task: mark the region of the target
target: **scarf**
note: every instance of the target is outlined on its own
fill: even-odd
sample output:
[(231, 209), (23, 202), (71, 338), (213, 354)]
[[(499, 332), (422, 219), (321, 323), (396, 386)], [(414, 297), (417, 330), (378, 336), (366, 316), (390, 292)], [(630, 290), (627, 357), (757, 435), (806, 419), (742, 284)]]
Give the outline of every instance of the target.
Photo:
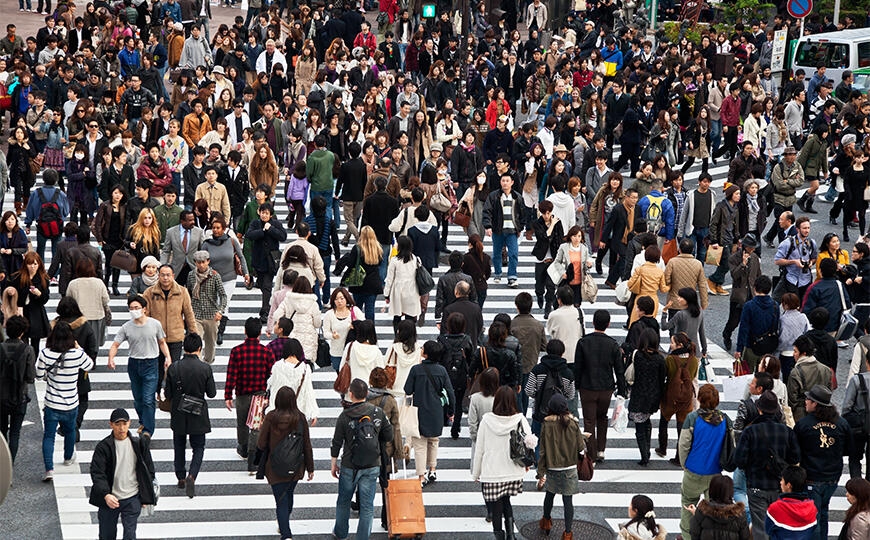
[(461, 143), (462, 148), (464, 148), (468, 153), (474, 152), (475, 148), (475, 144), (467, 145), (463, 142), (464, 143)]
[(147, 274), (143, 273), (141, 275), (142, 282), (148, 287), (153, 286), (158, 280), (158, 274), (153, 275), (155, 276), (149, 277)]
[(699, 407), (698, 411), (701, 418), (709, 424), (713, 425), (717, 425), (723, 420), (722, 415), (720, 411), (715, 409), (711, 410), (700, 408)]
[(193, 291), (193, 298), (200, 299), (200, 295), (201, 285), (211, 276), (212, 272), (210, 266), (205, 272), (201, 272), (197, 269), (195, 273), (195, 285)]
[(627, 215), (627, 223), (622, 239), (622, 244), (628, 244), (628, 235), (633, 231), (634, 225), (634, 219), (635, 209), (634, 207), (630, 208), (626, 207)]
[(759, 213), (760, 209), (758, 202), (758, 196), (757, 194), (754, 196), (747, 194), (747, 203), (751, 212), (754, 213)]

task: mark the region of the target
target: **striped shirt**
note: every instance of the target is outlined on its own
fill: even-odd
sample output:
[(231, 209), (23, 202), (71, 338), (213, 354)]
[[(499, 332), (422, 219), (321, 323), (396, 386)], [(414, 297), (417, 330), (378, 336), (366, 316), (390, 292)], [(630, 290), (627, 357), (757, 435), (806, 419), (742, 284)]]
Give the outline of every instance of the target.
[(55, 352), (45, 347), (39, 354), (36, 364), (36, 378), (47, 378), (47, 388), (45, 398), (46, 406), (58, 411), (68, 411), (77, 408), (79, 403), (77, 384), (79, 370), (89, 371), (94, 365), (93, 361), (80, 347), (67, 351), (62, 364), (55, 366), (63, 353)]

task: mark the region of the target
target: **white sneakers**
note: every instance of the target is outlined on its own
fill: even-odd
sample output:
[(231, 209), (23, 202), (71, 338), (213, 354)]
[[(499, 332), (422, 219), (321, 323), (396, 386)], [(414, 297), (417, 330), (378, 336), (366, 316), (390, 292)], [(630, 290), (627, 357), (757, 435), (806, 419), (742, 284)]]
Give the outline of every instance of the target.
[(48, 470), (50, 471), (46, 471), (43, 477), (42, 481), (45, 482), (49, 482), (53, 480), (53, 470)]

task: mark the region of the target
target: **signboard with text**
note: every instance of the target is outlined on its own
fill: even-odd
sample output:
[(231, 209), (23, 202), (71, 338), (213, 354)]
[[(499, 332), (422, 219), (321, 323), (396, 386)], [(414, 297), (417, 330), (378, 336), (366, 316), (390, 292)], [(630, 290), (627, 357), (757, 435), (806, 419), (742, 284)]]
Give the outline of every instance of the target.
[(771, 62), (771, 72), (779, 72), (784, 70), (785, 66), (785, 60), (787, 40), (787, 30), (783, 29), (774, 32), (773, 44)]

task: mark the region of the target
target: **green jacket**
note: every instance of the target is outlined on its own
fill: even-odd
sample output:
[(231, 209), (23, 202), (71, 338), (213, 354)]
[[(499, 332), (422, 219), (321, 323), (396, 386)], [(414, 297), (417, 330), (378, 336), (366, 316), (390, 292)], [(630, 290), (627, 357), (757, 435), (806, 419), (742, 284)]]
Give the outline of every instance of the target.
[(828, 162), (827, 155), (828, 145), (826, 141), (821, 139), (815, 134), (809, 137), (799, 153), (797, 160), (802, 167), (807, 178), (816, 177), (827, 175), (828, 171)]
[(551, 415), (545, 418), (542, 427), (542, 431), (539, 440), (540, 458), (537, 466), (539, 475), (545, 475), (549, 468), (557, 469), (572, 466), (576, 466), (578, 454), (586, 450), (585, 438), (581, 432), (578, 424), (574, 418), (569, 422), (567, 428), (562, 427), (559, 416)]
[(317, 149), (308, 156), (306, 167), (307, 176), (310, 183), (310, 192), (316, 192), (331, 191), (334, 189), (333, 172), (333, 168), (335, 161), (335, 156), (331, 151), (323, 149)]
[(176, 204), (169, 208), (165, 204), (161, 204), (153, 209), (159, 228), (161, 241), (166, 238), (166, 231), (170, 228), (179, 224), (180, 222), (180, 215), (184, 208)]

